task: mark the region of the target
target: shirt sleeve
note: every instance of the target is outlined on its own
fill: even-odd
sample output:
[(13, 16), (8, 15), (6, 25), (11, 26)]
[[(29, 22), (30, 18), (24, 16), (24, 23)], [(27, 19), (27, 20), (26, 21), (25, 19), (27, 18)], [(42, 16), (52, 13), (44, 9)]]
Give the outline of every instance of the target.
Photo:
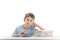
[(20, 36), (19, 32), (23, 29), (23, 25), (22, 25), (18, 27), (17, 27), (12, 35), (14, 37), (20, 37)]
[(20, 35), (18, 33), (18, 29), (17, 27), (12, 35), (14, 37), (19, 37)]

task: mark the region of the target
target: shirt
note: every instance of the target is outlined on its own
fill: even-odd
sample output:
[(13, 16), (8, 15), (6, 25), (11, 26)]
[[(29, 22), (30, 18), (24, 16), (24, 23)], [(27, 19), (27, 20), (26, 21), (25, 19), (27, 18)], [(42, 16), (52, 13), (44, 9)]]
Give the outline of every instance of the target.
[(19, 34), (24, 28), (24, 24), (20, 26), (16, 28), (16, 29), (12, 35), (14, 37), (30, 37), (34, 34), (35, 30), (35, 27), (30, 26), (28, 30), (26, 31), (24, 35), (19, 35)]

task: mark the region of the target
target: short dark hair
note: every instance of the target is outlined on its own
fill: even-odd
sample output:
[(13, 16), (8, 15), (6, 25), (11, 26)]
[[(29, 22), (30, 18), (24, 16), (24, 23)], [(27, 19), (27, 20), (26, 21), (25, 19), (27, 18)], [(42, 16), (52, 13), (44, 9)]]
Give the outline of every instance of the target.
[(24, 20), (28, 17), (30, 16), (32, 19), (35, 19), (35, 17), (33, 13), (28, 13), (26, 14), (25, 15)]

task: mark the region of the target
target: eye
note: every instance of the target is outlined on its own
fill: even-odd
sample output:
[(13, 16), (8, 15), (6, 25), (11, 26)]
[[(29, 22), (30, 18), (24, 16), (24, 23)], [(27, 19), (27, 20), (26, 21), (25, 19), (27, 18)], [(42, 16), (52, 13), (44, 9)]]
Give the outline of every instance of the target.
[(26, 20), (29, 21), (29, 19)]

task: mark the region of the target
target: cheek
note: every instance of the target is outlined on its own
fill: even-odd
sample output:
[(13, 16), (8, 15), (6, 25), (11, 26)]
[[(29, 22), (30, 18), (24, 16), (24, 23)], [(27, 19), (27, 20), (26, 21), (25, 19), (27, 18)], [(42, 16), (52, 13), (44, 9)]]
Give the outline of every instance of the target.
[(26, 19), (25, 22), (24, 20), (25, 24), (27, 23)]

